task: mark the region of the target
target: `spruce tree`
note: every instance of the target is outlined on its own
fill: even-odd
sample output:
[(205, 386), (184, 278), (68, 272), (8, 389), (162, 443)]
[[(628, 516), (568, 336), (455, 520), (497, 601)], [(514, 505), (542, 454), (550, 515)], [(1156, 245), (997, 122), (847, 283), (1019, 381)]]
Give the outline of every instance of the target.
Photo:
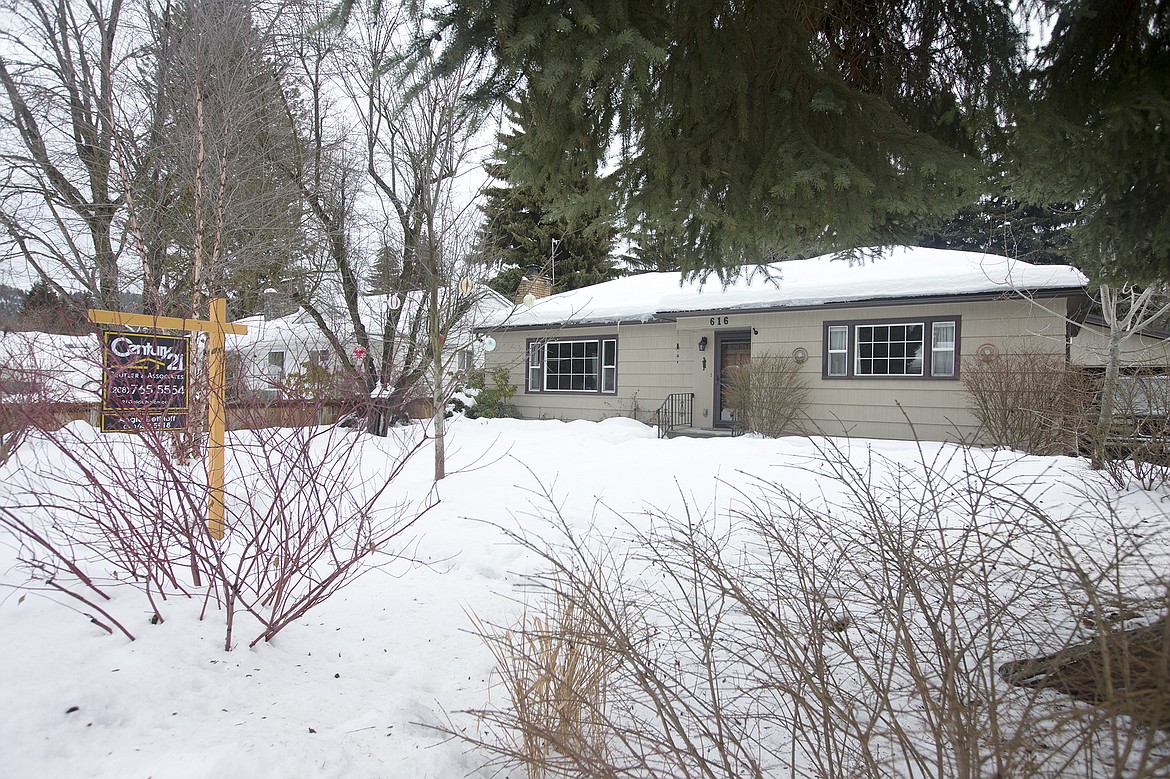
[(448, 65), (476, 58), (495, 66), (483, 94), (504, 94), (519, 84), (526, 88), (534, 121), (521, 142), (527, 162), (513, 180), (570, 190), (581, 158), (598, 162), (617, 152), (616, 168), (573, 202), (584, 206), (615, 193), (631, 221), (644, 213), (681, 240), (679, 260), (685, 270), (724, 269), (773, 256), (905, 241), (923, 220), (947, 216), (977, 195), (981, 180), (980, 155), (993, 138), (980, 136), (980, 120), (996, 118), (1019, 70), (1022, 37), (1008, 0), (840, 0), (832, 3), (639, 0), (584, 0), (567, 5), (529, 0), (453, 0), (441, 15), (438, 36)]
[(526, 152), (525, 140), (534, 121), (528, 110), (528, 100), (523, 96), (508, 102), (509, 117), (515, 128), (498, 136), (498, 148), (485, 169), (500, 183), (485, 190), (484, 223), (481, 234), (481, 248), (498, 272), (489, 284), (502, 294), (512, 296), (528, 267), (536, 267), (553, 280), (553, 292), (561, 292), (595, 284), (615, 278), (620, 272), (611, 256), (615, 234), (611, 202), (606, 198), (590, 202), (589, 198), (601, 191), (592, 159), (581, 159), (573, 181), (557, 188), (546, 182), (532, 183), (527, 174), (531, 161)]
[(1077, 214), (1073, 204), (1055, 204), (1039, 205), (1022, 203), (1004, 195), (987, 195), (974, 204), (960, 209), (955, 215), (938, 224), (924, 226), (914, 240), (914, 244), (929, 247), (998, 254), (1037, 264), (1076, 264), (1075, 253), (1072, 249), (1072, 229)]
[(397, 291), (400, 287), (401, 264), (398, 251), (384, 244), (377, 251), (373, 265), (366, 277), (367, 290), (368, 294), (387, 294)]
[(25, 326), (44, 332), (66, 334), (79, 334), (87, 331), (86, 309), (92, 305), (91, 297), (83, 293), (61, 294), (56, 287), (42, 279), (35, 282), (25, 295), (21, 311), (21, 318)]
[(1016, 154), (1022, 178), (1037, 200), (1076, 202), (1079, 207), (1074, 235), (1079, 261), (1101, 278), (1114, 281), (1170, 281), (1170, 15), (1165, 0), (1065, 0), (1048, 4), (1058, 13), (1051, 38), (1041, 51), (1030, 98), (1016, 107), (1014, 119), (1019, 147)]
[(628, 235), (632, 242), (631, 250), (622, 258), (627, 267), (634, 273), (681, 271), (680, 256), (680, 238), (670, 233), (668, 228), (661, 227), (643, 218)]

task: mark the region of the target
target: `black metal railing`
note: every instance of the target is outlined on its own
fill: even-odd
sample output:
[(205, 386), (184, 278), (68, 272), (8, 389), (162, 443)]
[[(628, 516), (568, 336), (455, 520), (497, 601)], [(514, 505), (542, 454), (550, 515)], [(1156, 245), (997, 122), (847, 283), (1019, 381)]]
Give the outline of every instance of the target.
[(676, 428), (693, 426), (693, 407), (694, 393), (673, 393), (668, 395), (657, 410), (658, 428), (658, 438), (665, 438)]

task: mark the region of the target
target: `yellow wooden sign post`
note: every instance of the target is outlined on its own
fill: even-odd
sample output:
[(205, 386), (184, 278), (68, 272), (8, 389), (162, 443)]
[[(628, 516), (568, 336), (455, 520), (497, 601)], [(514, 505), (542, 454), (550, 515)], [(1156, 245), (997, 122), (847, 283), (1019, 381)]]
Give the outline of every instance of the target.
[(210, 534), (217, 539), (222, 539), (224, 532), (224, 450), (226, 419), (225, 390), (225, 337), (228, 333), (242, 335), (247, 333), (247, 326), (226, 322), (226, 299), (217, 298), (210, 301), (209, 321), (98, 310), (88, 310), (89, 319), (96, 323), (127, 327), (142, 327), (193, 332), (205, 332), (209, 334), (208, 448), (207, 457), (209, 499), (207, 510), (207, 521)]

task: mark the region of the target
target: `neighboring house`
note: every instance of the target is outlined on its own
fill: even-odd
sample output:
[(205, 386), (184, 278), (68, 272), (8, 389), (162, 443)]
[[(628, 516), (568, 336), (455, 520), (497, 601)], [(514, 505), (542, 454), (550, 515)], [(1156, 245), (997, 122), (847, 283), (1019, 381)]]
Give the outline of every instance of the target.
[(92, 404), (101, 401), (102, 372), (100, 342), (95, 335), (76, 336), (30, 331), (0, 333), (0, 399), (9, 398), (63, 404)]
[[(679, 273), (657, 273), (632, 276), (545, 298), (488, 323), (498, 347), (488, 355), (488, 368), (505, 367), (518, 391), (513, 401), (525, 418), (593, 419), (634, 414), (651, 423), (664, 401), (693, 403), (692, 426), (712, 430), (733, 427), (733, 416), (724, 402), (721, 379), (728, 370), (764, 353), (790, 357), (800, 364), (812, 392), (807, 412), (812, 424), (825, 434), (897, 439), (954, 440), (974, 434), (979, 425), (969, 412), (961, 379), (964, 363), (1011, 354), (1047, 353), (1075, 357), (1083, 364), (1102, 364), (1094, 330), (1076, 325), (1088, 311), (1084, 276), (1069, 266), (1038, 266), (1000, 256), (900, 246), (859, 261), (828, 256), (745, 269), (741, 278), (724, 287), (713, 277), (705, 283), (684, 281)], [(1170, 366), (1167, 342), (1151, 338), (1140, 343), (1149, 365)]]
[(0, 332), (0, 462), (4, 459), (15, 439), (29, 426), (53, 429), (73, 420), (84, 420), (97, 427), (103, 374), (99, 341), (94, 335), (74, 336), (31, 332)]
[[(248, 327), (248, 334), (240, 336), (228, 336), (227, 346), (234, 373), (248, 390), (272, 397), (280, 397), (280, 389), (291, 376), (313, 367), (319, 367), (331, 372), (338, 368), (338, 355), (314, 319), (302, 308), (278, 315), (258, 315), (236, 321)], [(463, 372), (483, 365), (483, 341), (474, 331), (490, 312), (512, 309), (512, 302), (485, 286), (477, 286), (473, 293), (474, 299), (467, 314), (448, 332), (444, 342), (443, 359), (448, 373)], [(399, 327), (400, 331), (409, 331), (411, 316), (425, 315), (423, 292), (410, 292), (403, 300), (393, 295), (371, 295), (360, 298), (360, 310), (363, 324), (369, 334), (373, 353), (380, 356), (382, 350), (381, 333), (392, 308), (401, 306), (403, 312)], [(337, 334), (351, 360), (358, 345), (347, 317), (342, 312), (334, 311), (329, 314), (331, 330)]]

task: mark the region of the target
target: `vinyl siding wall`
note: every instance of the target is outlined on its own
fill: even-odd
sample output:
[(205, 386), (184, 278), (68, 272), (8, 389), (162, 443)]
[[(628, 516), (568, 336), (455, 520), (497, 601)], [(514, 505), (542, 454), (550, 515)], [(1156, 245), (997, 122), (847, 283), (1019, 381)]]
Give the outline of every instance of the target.
[[(667, 394), (678, 391), (684, 376), (675, 357), (676, 331), (673, 323), (660, 324), (635, 324), (500, 332), (494, 335), (498, 345), (488, 356), (488, 368), (504, 367), (508, 370), (511, 383), (518, 389), (514, 402), (524, 418), (582, 419), (595, 421), (616, 416), (634, 417), (648, 424), (653, 423), (655, 412)], [(561, 340), (575, 338), (598, 339), (617, 338), (617, 390), (615, 394), (581, 393), (529, 393), (525, 391), (527, 363), (526, 344), (533, 340)]]
[[(1163, 369), (1170, 368), (1170, 341), (1155, 337), (1136, 335), (1124, 340), (1121, 347), (1123, 365), (1130, 367), (1142, 367), (1154, 369)], [(1108, 350), (1107, 331), (1097, 325), (1085, 324), (1071, 342), (1071, 361), (1076, 364), (1091, 367), (1102, 368), (1106, 365)]]
[[(498, 349), (489, 356), (489, 365), (507, 365), (513, 384), (519, 388), (515, 401), (524, 418), (599, 419), (618, 415), (631, 416), (636, 404), (638, 419), (652, 424), (654, 411), (670, 392), (695, 392), (694, 417), (696, 427), (711, 427), (715, 409), (716, 333), (750, 331), (753, 354), (791, 355), (799, 346), (809, 353), (801, 371), (807, 376), (813, 400), (808, 412), (817, 430), (826, 434), (872, 438), (942, 440), (969, 438), (976, 432), (976, 420), (968, 413), (961, 379), (887, 378), (826, 378), (821, 375), (825, 321), (900, 320), (910, 322), (931, 318), (959, 319), (959, 374), (981, 344), (992, 344), (999, 354), (1042, 352), (1065, 355), (1064, 298), (1045, 301), (1043, 308), (1021, 299), (858, 307), (820, 307), (809, 309), (680, 317), (676, 323), (497, 332)], [(560, 395), (524, 393), (526, 343), (531, 338), (618, 337), (617, 395)], [(697, 350), (702, 337), (709, 339), (705, 352)]]
[[(977, 422), (969, 413), (961, 379), (963, 365), (974, 359), (981, 344), (992, 344), (1000, 354), (1037, 352), (1065, 354), (1065, 329), (1062, 300), (1047, 302), (1062, 307), (1061, 317), (1022, 300), (1009, 300), (903, 306), (821, 309), (769, 315), (756, 326), (760, 334), (753, 337), (753, 354), (772, 353), (789, 356), (796, 347), (807, 349), (809, 357), (802, 370), (808, 378), (813, 402), (807, 412), (817, 430), (826, 434), (885, 439), (970, 440), (977, 431)], [(913, 321), (938, 317), (959, 319), (959, 364), (956, 379), (900, 378), (822, 378), (824, 321), (890, 320)]]

